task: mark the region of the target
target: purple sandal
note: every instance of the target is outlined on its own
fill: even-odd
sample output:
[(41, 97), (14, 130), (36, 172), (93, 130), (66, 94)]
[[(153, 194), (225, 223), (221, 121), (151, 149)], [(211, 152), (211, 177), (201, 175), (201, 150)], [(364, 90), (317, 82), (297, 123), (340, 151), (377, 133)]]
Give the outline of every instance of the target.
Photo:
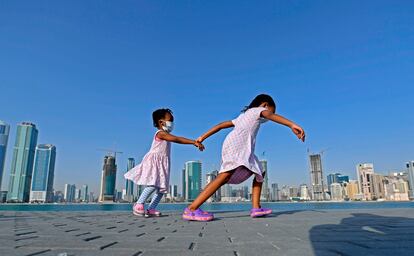
[(272, 213), (272, 210), (267, 208), (252, 208), (250, 211), (250, 215), (252, 218), (261, 217), (268, 215)]
[(193, 211), (192, 212), (189, 208), (185, 208), (182, 217), (184, 220), (193, 221), (210, 221), (214, 219), (214, 215), (211, 213), (206, 212), (201, 210), (202, 209), (197, 209)]

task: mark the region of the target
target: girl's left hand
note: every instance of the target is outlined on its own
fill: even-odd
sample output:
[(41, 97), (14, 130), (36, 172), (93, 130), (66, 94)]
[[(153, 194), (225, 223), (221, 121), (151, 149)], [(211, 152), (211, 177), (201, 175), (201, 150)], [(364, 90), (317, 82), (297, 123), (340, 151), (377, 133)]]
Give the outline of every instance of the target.
[(293, 132), (298, 138), (304, 142), (305, 140), (305, 136), (306, 136), (304, 131), (300, 126), (293, 124), (291, 127), (291, 128)]

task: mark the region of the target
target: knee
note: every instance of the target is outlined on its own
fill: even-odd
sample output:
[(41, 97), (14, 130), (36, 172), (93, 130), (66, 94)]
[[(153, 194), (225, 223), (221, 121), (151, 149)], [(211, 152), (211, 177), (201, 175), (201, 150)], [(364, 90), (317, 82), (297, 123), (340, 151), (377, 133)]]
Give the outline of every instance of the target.
[(223, 173), (219, 174), (218, 178), (222, 181), (223, 184), (228, 182), (230, 180), (232, 173), (228, 172)]

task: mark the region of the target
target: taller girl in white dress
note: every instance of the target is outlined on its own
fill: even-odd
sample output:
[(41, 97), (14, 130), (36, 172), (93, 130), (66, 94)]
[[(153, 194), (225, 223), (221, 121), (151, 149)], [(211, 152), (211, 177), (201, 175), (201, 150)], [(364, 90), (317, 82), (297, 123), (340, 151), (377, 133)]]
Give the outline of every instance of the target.
[[(153, 112), (153, 123), (157, 130), (153, 138), (151, 149), (144, 157), (142, 162), (127, 172), (124, 176), (127, 179), (131, 180), (138, 185), (145, 185), (146, 187), (141, 194), (138, 200), (133, 207), (133, 215), (159, 216), (161, 213), (155, 209), (162, 197), (167, 191), (169, 186), (170, 170), (170, 146), (171, 142), (183, 144), (191, 144), (197, 147), (202, 151), (204, 147), (201, 143), (182, 137), (178, 137), (171, 134), (174, 118), (170, 109), (159, 109)], [(155, 192), (147, 210), (145, 211), (144, 205), (146, 200), (153, 192)]]
[(304, 142), (305, 136), (304, 130), (293, 122), (275, 113), (276, 104), (270, 95), (260, 94), (243, 111), (237, 118), (231, 121), (225, 121), (213, 127), (207, 132), (196, 140), (201, 143), (209, 137), (222, 129), (233, 127), (235, 128), (227, 135), (222, 147), (222, 162), (218, 177), (206, 186), (206, 187), (192, 203), (184, 211), (183, 218), (187, 220), (208, 221), (214, 218), (213, 214), (200, 210), (199, 207), (214, 193), (225, 183), (238, 184), (244, 181), (254, 174), (252, 189), (252, 208), (250, 212), (251, 217), (258, 217), (267, 215), (271, 213), (271, 209), (262, 208), (260, 204), (260, 198), (264, 174), (257, 157), (254, 153), (257, 133), (262, 123), (269, 120), (289, 127), (298, 138)]

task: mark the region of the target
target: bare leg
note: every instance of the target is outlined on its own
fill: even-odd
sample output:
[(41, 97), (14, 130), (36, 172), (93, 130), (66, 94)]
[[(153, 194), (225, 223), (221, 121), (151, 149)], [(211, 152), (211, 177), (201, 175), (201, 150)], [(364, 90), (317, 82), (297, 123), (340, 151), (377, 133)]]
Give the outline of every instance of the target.
[(191, 211), (193, 211), (197, 209), (213, 194), (223, 185), (228, 182), (228, 181), (234, 172), (235, 171), (227, 171), (229, 172), (224, 172), (219, 174), (216, 179), (209, 183), (206, 187), (198, 196), (188, 207)]
[(257, 182), (255, 177), (253, 178), (252, 191), (252, 204), (253, 208), (259, 208), (261, 207), (260, 203), (260, 199), (262, 187), (263, 182)]

